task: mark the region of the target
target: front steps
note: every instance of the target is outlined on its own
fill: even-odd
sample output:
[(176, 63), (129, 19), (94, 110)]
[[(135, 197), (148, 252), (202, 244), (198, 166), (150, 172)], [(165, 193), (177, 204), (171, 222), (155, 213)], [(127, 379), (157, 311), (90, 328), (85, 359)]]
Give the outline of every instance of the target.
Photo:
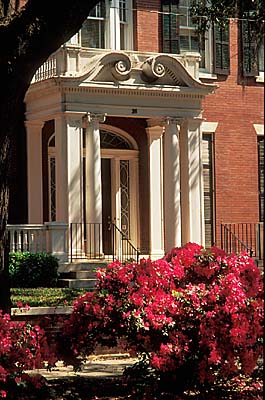
[(96, 270), (100, 268), (106, 268), (109, 262), (105, 261), (100, 261), (88, 261), (67, 263), (59, 265), (59, 273), (60, 275), (58, 283), (59, 287), (79, 288), (83, 288), (91, 291), (94, 290), (96, 282)]

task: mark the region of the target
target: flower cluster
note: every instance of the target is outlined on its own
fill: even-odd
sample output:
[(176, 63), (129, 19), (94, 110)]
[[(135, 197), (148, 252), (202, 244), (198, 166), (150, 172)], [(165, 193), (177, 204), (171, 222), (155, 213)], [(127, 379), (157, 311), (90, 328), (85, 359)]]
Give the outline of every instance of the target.
[(0, 398), (5, 398), (9, 389), (14, 390), (14, 387), (24, 385), (27, 381), (35, 385), (39, 384), (41, 378), (39, 379), (35, 376), (30, 377), (25, 371), (43, 366), (44, 360), (52, 363), (55, 361), (49, 351), (43, 331), (37, 326), (32, 326), (24, 322), (19, 323), (12, 321), (9, 314), (3, 314), (0, 309)]
[(139, 264), (133, 263), (122, 264), (117, 261), (111, 264), (107, 268), (98, 271), (98, 283), (95, 291), (79, 298), (74, 304), (74, 311), (65, 325), (65, 339), (74, 356), (84, 356), (92, 353), (97, 344), (114, 346), (121, 337), (127, 349), (148, 360), (149, 366), (162, 373), (172, 371), (177, 376), (183, 376), (182, 371), (192, 370), (194, 379), (201, 383), (212, 383), (224, 378), (230, 378), (243, 374), (251, 374), (262, 351), (263, 321), (263, 312), (262, 279), (253, 259), (245, 254), (228, 256), (221, 250), (217, 248), (206, 250), (195, 244), (189, 243), (181, 248), (174, 248), (163, 259), (155, 261), (142, 259)]

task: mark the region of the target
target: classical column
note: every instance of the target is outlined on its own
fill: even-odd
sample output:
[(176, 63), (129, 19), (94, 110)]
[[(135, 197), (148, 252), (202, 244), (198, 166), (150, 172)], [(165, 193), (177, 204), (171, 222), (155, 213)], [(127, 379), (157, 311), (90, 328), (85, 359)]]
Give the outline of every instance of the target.
[(83, 164), (82, 127), (82, 115), (78, 113), (66, 113), (55, 118), (55, 137), (57, 153), (56, 166), (56, 192), (57, 196), (56, 203), (56, 209), (57, 221), (72, 223), (81, 223), (83, 220), (83, 173), (82, 168)]
[(179, 121), (175, 118), (168, 117), (165, 121), (164, 146), (164, 212), (165, 250), (167, 253), (171, 248), (181, 246), (181, 217), (180, 194), (180, 172), (179, 149), (178, 126)]
[(91, 242), (91, 251), (96, 256), (101, 255), (103, 251), (102, 248), (102, 196), (101, 173), (100, 135), (99, 124), (105, 122), (105, 115), (88, 113), (87, 115), (86, 138), (86, 223), (89, 224), (93, 223), (94, 225), (93, 229), (87, 229), (87, 245)]
[(43, 224), (43, 195), (42, 152), (42, 131), (43, 121), (26, 121), (27, 135), (27, 170), (28, 192), (28, 224)]
[(187, 120), (182, 124), (180, 134), (181, 166), (181, 193), (182, 215), (182, 244), (189, 242), (193, 242), (203, 245), (205, 241), (204, 236), (204, 214), (203, 191), (203, 172), (201, 151), (202, 147), (201, 120)]
[(149, 147), (149, 171), (150, 211), (150, 255), (152, 259), (156, 259), (161, 258), (164, 254), (164, 243), (163, 220), (163, 172), (162, 141), (163, 129), (162, 125), (155, 121), (150, 120), (148, 123), (147, 131)]
[(57, 154), (56, 161), (56, 218), (57, 222), (64, 222), (68, 224), (73, 223), (72, 227), (71, 250), (76, 257), (81, 256), (84, 252), (84, 242), (82, 225), (83, 221), (83, 158), (82, 123), (82, 115), (79, 113), (64, 113), (57, 116), (55, 120), (55, 141)]

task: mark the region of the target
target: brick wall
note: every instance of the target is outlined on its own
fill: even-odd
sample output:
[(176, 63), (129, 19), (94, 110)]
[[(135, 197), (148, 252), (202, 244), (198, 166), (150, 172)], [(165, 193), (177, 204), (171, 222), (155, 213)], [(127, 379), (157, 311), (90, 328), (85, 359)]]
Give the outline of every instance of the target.
[(138, 10), (134, 13), (135, 31), (135, 50), (139, 51), (148, 52), (159, 52), (161, 45), (161, 26), (160, 15), (156, 12), (161, 10), (161, 5), (160, 7), (161, 0), (135, 0), (135, 7)]
[(217, 242), (219, 238), (220, 222), (257, 222), (259, 218), (258, 197), (258, 168), (257, 145), (257, 136), (253, 124), (263, 124), (264, 118), (264, 94), (263, 85), (257, 83), (255, 78), (242, 79), (240, 70), (239, 55), (238, 31), (236, 23), (232, 23), (230, 29), (230, 74), (226, 77), (218, 77), (219, 88), (215, 94), (206, 98), (203, 105), (204, 111), (203, 117), (208, 121), (219, 123), (215, 136), (215, 174)]

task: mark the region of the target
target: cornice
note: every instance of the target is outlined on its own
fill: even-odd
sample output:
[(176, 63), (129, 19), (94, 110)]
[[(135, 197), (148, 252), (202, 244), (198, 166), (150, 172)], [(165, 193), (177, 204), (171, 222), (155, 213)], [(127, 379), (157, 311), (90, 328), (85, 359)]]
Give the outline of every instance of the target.
[(67, 83), (62, 85), (61, 89), (63, 93), (76, 94), (89, 93), (93, 95), (116, 96), (118, 95), (130, 97), (151, 97), (174, 98), (201, 99), (205, 97), (207, 93), (205, 93), (199, 90), (188, 88), (183, 88), (181, 91), (177, 88), (157, 88), (137, 87), (138, 88), (127, 87), (95, 86), (86, 85), (84, 86), (73, 86)]

